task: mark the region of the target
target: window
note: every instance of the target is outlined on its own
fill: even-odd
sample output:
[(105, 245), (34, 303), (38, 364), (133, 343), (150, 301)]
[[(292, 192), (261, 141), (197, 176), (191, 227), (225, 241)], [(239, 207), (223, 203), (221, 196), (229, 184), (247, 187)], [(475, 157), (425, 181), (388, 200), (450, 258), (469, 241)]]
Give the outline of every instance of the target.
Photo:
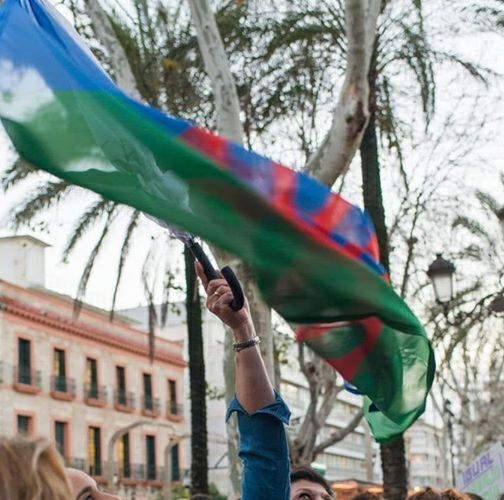
[(67, 448), (66, 450), (67, 442), (67, 422), (55, 421), (54, 426), (54, 433), (56, 446), (58, 450), (62, 457), (67, 457)]
[(146, 435), (146, 459), (147, 473), (146, 480), (156, 480), (156, 456), (155, 443), (156, 445), (155, 436), (150, 435)]
[(170, 406), (169, 407), (171, 416), (172, 415), (177, 415), (179, 414), (177, 402), (177, 388), (176, 381), (174, 380), (170, 380), (168, 381), (169, 389), (169, 402)]
[(32, 381), (31, 364), (31, 342), (25, 339), (19, 338), (18, 341), (18, 383), (23, 384), (31, 385)]
[(89, 473), (91, 475), (97, 476), (101, 475), (102, 471), (101, 462), (101, 429), (97, 427), (89, 427), (88, 440), (88, 451)]
[(98, 399), (98, 380), (97, 363), (96, 359), (88, 358), (86, 360), (86, 379), (85, 379), (87, 386), (87, 394), (89, 398), (94, 399)]
[(32, 430), (32, 418), (31, 416), (23, 415), (17, 415), (17, 432), (20, 434), (30, 434)]
[(171, 466), (172, 472), (171, 470), (172, 478), (171, 476), (172, 481), (179, 481), (180, 479), (179, 453), (179, 446), (180, 445), (176, 444), (171, 448)]
[(54, 351), (54, 365), (53, 369), (54, 381), (54, 390), (61, 392), (67, 392), (66, 373), (66, 367), (65, 352), (64, 350), (55, 348)]
[(152, 378), (150, 374), (143, 373), (143, 377), (144, 399), (144, 409), (153, 411), (154, 407), (152, 395)]
[(130, 456), (130, 446), (129, 433), (125, 433), (118, 442), (118, 460), (120, 469), (120, 473), (122, 477), (127, 478), (131, 477)]
[(117, 403), (120, 405), (126, 406), (127, 404), (126, 380), (125, 368), (117, 365), (116, 370), (117, 396)]

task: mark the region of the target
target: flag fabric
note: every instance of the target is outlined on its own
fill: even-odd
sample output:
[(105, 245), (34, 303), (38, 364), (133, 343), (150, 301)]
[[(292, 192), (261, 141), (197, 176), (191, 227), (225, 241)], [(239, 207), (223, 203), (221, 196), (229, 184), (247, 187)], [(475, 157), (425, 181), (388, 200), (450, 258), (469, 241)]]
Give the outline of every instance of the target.
[(426, 397), (432, 383), (435, 365), (432, 348), (418, 319), (393, 290), (379, 261), (376, 237), (368, 215), (310, 177), (294, 171), (198, 127), (140, 103), (126, 96), (102, 69), (70, 25), (45, 0), (6, 0), (0, 12), (0, 117), (19, 155), (34, 165), (72, 183), (88, 188), (111, 200), (125, 204), (194, 233), (245, 260), (251, 266), (265, 300), (289, 322), (301, 325), (297, 336), (332, 365), (366, 396), (367, 417), (376, 440), (386, 441), (402, 433), (424, 410)]

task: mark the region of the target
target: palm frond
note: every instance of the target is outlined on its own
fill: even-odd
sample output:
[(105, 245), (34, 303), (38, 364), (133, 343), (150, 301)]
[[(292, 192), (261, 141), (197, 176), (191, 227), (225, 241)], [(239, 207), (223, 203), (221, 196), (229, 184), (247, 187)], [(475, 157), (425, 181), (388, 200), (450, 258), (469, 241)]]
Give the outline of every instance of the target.
[(485, 228), (476, 220), (466, 216), (458, 215), (452, 223), (452, 230), (460, 227), (465, 229), (475, 236), (484, 238), (488, 240), (488, 234)]
[(29, 225), (40, 212), (54, 206), (60, 202), (64, 196), (68, 195), (73, 186), (65, 181), (59, 180), (54, 181), (49, 181), (34, 191), (34, 193), (29, 195), (27, 199), (14, 212), (10, 217), (12, 224), (16, 230), (23, 225)]
[(74, 304), (74, 313), (77, 317), (82, 307), (82, 302), (85, 295), (90, 276), (96, 262), (96, 259), (99, 254), (113, 221), (117, 209), (117, 205), (114, 204), (108, 207), (106, 221), (99, 238), (93, 249), (89, 255), (78, 285), (77, 295)]
[(0, 180), (0, 185), (4, 191), (6, 191), (15, 186), (28, 177), (34, 174), (38, 174), (40, 171), (35, 167), (23, 159), (18, 157), (11, 166), (7, 168)]
[(436, 100), (436, 94), (435, 75), (432, 58), (429, 55), (431, 51), (424, 33), (422, 31), (401, 22), (403, 34), (405, 40), (400, 57), (415, 75), (418, 85), (422, 104), (422, 108), (427, 125), (429, 124), (434, 112)]
[(127, 257), (128, 256), (132, 238), (136, 228), (138, 227), (138, 223), (140, 216), (140, 211), (135, 210), (132, 214), (122, 243), (119, 262), (117, 276), (114, 289), (111, 309), (110, 314), (110, 320), (113, 320), (116, 301), (118, 291)]
[(484, 192), (480, 190), (476, 190), (476, 197), (481, 204), (485, 209), (490, 210), (493, 214), (497, 214), (501, 208), (501, 204), (497, 202), (497, 201), (491, 194)]
[(393, 90), (387, 77), (383, 77), (380, 84), (376, 90), (378, 103), (376, 115), (376, 119), (381, 139), (388, 149), (396, 153), (399, 164), (399, 171), (407, 193), (409, 190), (409, 181), (406, 172), (401, 143), (401, 137), (405, 135), (400, 123), (394, 111), (395, 108), (393, 100)]
[(165, 279), (163, 287), (163, 295), (162, 302), (160, 306), (160, 326), (165, 327), (168, 316), (168, 311), (170, 303), (169, 298), (170, 300), (170, 292), (172, 287), (172, 283), (174, 276), (170, 271), (168, 267), (166, 270)]
[(148, 303), (147, 312), (148, 310), (148, 334), (149, 354), (150, 362), (152, 363), (154, 359), (155, 345), (155, 329), (157, 322), (157, 314), (154, 299), (154, 284), (151, 289), (151, 287), (149, 284), (148, 274), (145, 270), (145, 262), (144, 265), (144, 269), (142, 273), (142, 281), (144, 286), (144, 290), (147, 297)]
[(477, 261), (481, 261), (483, 257), (485, 252), (482, 247), (476, 244), (471, 244), (467, 246), (461, 251), (457, 254), (457, 258), (467, 258), (472, 259)]
[(64, 250), (63, 251), (63, 261), (67, 260), (70, 254), (76, 245), (99, 218), (109, 212), (110, 208), (116, 204), (113, 202), (102, 198), (97, 201), (83, 214), (81, 216), (79, 220), (73, 229), (68, 239)]

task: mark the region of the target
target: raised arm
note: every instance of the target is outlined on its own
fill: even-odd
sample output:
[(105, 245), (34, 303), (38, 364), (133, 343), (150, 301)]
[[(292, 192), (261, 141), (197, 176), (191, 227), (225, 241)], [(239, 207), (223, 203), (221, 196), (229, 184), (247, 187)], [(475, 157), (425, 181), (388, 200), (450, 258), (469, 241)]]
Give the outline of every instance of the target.
[[(262, 407), (275, 402), (275, 395), (257, 344), (236, 351), (236, 396), (241, 405), (248, 413), (252, 413)], [(248, 303), (239, 311), (235, 312), (229, 306), (233, 298), (232, 293), (225, 279), (219, 279), (208, 281), (200, 264), (196, 262), (196, 269), (207, 294), (207, 308), (231, 328), (234, 336), (235, 344), (245, 345), (249, 341), (257, 339), (253, 323), (251, 319)]]
[(274, 391), (261, 356), (258, 345), (254, 342), (256, 336), (247, 301), (243, 309), (236, 312), (229, 307), (233, 296), (227, 283), (223, 278), (208, 282), (200, 265), (196, 263), (196, 270), (207, 293), (207, 308), (230, 327), (234, 335), (236, 356), (236, 397), (229, 405), (227, 419), (234, 412), (237, 412), (240, 435), (240, 456), (244, 465), (244, 474), (242, 488), (242, 500), (288, 500), (290, 495), (289, 468), (289, 458), (286, 433), (283, 425), (289, 422), (290, 413), (284, 402)]

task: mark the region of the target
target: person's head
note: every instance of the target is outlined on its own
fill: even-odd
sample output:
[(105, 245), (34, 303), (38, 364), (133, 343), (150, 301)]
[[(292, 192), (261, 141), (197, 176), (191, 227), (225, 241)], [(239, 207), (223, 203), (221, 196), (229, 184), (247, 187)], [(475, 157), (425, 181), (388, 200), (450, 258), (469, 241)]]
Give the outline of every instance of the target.
[(290, 477), (291, 483), (291, 500), (332, 500), (334, 497), (334, 493), (327, 481), (310, 467), (299, 467), (292, 470)]
[(119, 497), (114, 495), (103, 492), (98, 488), (96, 481), (84, 472), (73, 468), (67, 468), (66, 473), (72, 487), (73, 494), (71, 498), (74, 500), (119, 500)]
[(45, 439), (22, 436), (9, 439), (0, 437), (0, 498), (15, 500), (68, 500), (71, 496), (71, 488), (65, 473), (63, 462), (53, 445)]
[(383, 500), (383, 497), (377, 494), (376, 494), (369, 492), (364, 492), (356, 495), (351, 499), (354, 500)]
[(438, 491), (428, 487), (424, 490), (415, 493), (409, 496), (407, 500), (470, 500), (466, 494), (459, 492), (453, 489), (447, 489), (442, 491)]
[[(476, 494), (472, 493), (466, 493), (467, 496), (472, 500), (485, 500), (482, 497)], [(504, 494), (502, 499), (501, 497), (501, 500), (504, 500)]]

